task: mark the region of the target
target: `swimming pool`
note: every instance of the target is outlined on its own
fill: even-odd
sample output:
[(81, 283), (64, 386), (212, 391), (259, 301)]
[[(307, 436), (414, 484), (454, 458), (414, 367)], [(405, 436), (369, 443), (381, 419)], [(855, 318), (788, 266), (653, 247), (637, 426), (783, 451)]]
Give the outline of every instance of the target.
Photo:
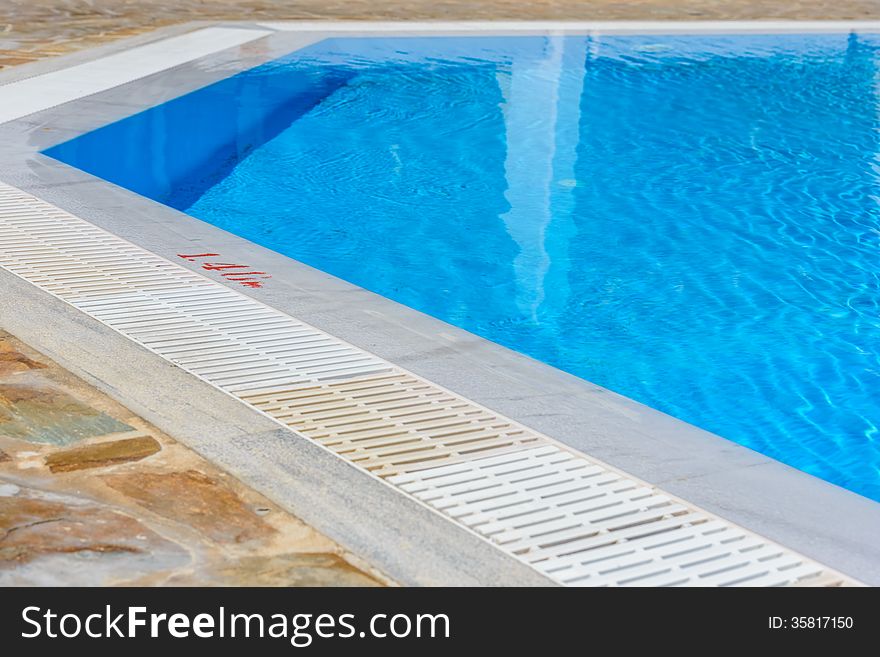
[(865, 34), (759, 35), (339, 38), (325, 41), (49, 149), (47, 154), (292, 257), (683, 419), (863, 495), (880, 500), (880, 216), (878, 209), (878, 36)]

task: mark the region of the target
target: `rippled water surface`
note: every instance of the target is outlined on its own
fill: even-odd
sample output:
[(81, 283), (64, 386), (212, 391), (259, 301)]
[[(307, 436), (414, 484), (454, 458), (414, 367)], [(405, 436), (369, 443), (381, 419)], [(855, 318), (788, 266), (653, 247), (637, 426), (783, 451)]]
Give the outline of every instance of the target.
[[(308, 97), (269, 135), (170, 183), (150, 195), (211, 223), (709, 430), (868, 497), (880, 499), (880, 217), (878, 210), (878, 50), (880, 36), (828, 35), (359, 39), (331, 40), (239, 77), (232, 104), (284, 88), (286, 76), (303, 73), (311, 89), (331, 81), (318, 98)], [(113, 172), (90, 169), (86, 147), (55, 155), (113, 180)], [(144, 132), (143, 114), (121, 123)], [(231, 111), (204, 105), (204, 113)], [(199, 91), (183, 102), (198, 103)]]

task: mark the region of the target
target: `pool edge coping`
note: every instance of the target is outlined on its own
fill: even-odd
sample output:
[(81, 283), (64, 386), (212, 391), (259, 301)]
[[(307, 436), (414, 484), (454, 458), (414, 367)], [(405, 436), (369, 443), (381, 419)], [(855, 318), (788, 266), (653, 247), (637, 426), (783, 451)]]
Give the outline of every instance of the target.
[[(170, 260), (182, 243), (167, 233), (172, 224), (179, 231), (176, 237), (223, 243), (224, 253), (251, 259), (249, 263), (287, 273), (273, 274), (283, 290), (266, 289), (247, 292), (252, 297), (404, 367), (548, 435), (565, 444), (663, 488), (730, 521), (866, 582), (880, 583), (880, 560), (869, 552), (874, 545), (865, 527), (880, 526), (880, 505), (869, 500), (567, 374), (263, 248), (193, 218), (140, 197), (38, 154), (35, 150), (21, 149), (4, 159), (0, 153), (0, 178)], [(815, 545), (816, 538), (808, 528), (815, 527), (816, 517), (806, 517), (800, 501), (805, 490), (833, 510), (826, 515), (840, 527), (830, 532), (838, 542), (846, 536), (846, 520), (860, 528), (863, 535), (848, 537), (860, 555), (853, 563), (872, 566), (869, 573), (858, 572), (831, 552), (840, 545)], [(695, 445), (702, 449), (702, 460), (731, 464), (733, 494), (716, 494), (710, 499), (699, 491), (721, 476), (720, 471), (689, 472), (661, 449), (671, 448), (683, 454)], [(582, 427), (594, 432), (598, 413), (615, 415), (614, 422), (599, 429), (600, 436), (576, 440), (551, 421), (534, 416), (524, 399), (536, 397), (535, 379), (554, 388), (555, 397), (538, 404), (546, 416), (569, 419), (577, 415)], [(31, 116), (9, 122), (2, 129), (19, 128), (30, 135), (63, 118), (76, 101), (40, 112), (36, 123)], [(100, 106), (102, 96), (109, 93), (108, 113), (134, 113), (112, 102), (113, 92), (125, 87), (127, 94), (148, 82), (142, 78), (88, 98)], [(658, 480), (642, 461), (653, 453), (666, 476)], [(143, 222), (116, 216), (121, 203), (132, 206), (134, 215), (156, 221)], [(622, 421), (626, 426), (627, 449), (612, 449)], [(26, 321), (19, 324), (27, 342), (29, 333), (39, 345), (40, 326), (28, 327)], [(132, 47), (123, 40), (112, 44), (100, 56)], [(253, 23), (197, 23), (196, 27), (258, 25)], [(513, 390), (502, 399), (496, 396), (499, 380)], [(778, 501), (776, 515), (768, 515), (767, 495)], [(563, 398), (572, 397), (588, 406), (574, 410)], [(399, 343), (414, 345), (409, 354), (398, 354)], [(155, 41), (151, 33), (134, 38), (140, 43)], [(757, 482), (748, 478), (757, 470), (762, 470)], [(343, 297), (346, 303), (335, 303), (328, 297)], [(660, 431), (660, 441), (645, 434)], [(416, 350), (413, 340), (422, 342)]]

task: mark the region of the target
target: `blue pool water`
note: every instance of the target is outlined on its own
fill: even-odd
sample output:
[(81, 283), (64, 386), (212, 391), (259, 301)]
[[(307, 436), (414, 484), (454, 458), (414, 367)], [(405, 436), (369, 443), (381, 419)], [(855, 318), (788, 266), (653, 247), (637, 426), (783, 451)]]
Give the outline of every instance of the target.
[(880, 96), (880, 37), (872, 35), (810, 35), (331, 39), (55, 147), (48, 154), (289, 256), (671, 414), (858, 493), (880, 501)]

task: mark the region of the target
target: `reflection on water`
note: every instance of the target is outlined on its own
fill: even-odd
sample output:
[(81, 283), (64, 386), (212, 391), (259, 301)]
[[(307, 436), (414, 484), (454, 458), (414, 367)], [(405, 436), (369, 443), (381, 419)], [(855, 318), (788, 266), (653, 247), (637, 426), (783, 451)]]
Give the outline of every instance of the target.
[(868, 496), (880, 500), (880, 304), (878, 184), (877, 35), (807, 35), (333, 39), (68, 143), (51, 154), (285, 254), (633, 398)]
[[(571, 235), (573, 230), (571, 213), (572, 193), (576, 184), (575, 163), (579, 137), (580, 103), (585, 70), (582, 65), (589, 40), (556, 37), (530, 43), (535, 52), (529, 57), (516, 57), (506, 67), (499, 67), (497, 79), (502, 92), (506, 142), (505, 175), (508, 187), (505, 196), (511, 208), (501, 215), (508, 233), (520, 249), (513, 262), (514, 274), (517, 282), (516, 299), (519, 311), (537, 321), (538, 308), (546, 299), (545, 279), (552, 262), (558, 267), (568, 268), (567, 239), (547, 241), (548, 227), (554, 221), (553, 232), (557, 235)], [(550, 292), (554, 297), (550, 304), (564, 303), (569, 286), (566, 282)], [(564, 272), (560, 272), (559, 281), (565, 280)]]

